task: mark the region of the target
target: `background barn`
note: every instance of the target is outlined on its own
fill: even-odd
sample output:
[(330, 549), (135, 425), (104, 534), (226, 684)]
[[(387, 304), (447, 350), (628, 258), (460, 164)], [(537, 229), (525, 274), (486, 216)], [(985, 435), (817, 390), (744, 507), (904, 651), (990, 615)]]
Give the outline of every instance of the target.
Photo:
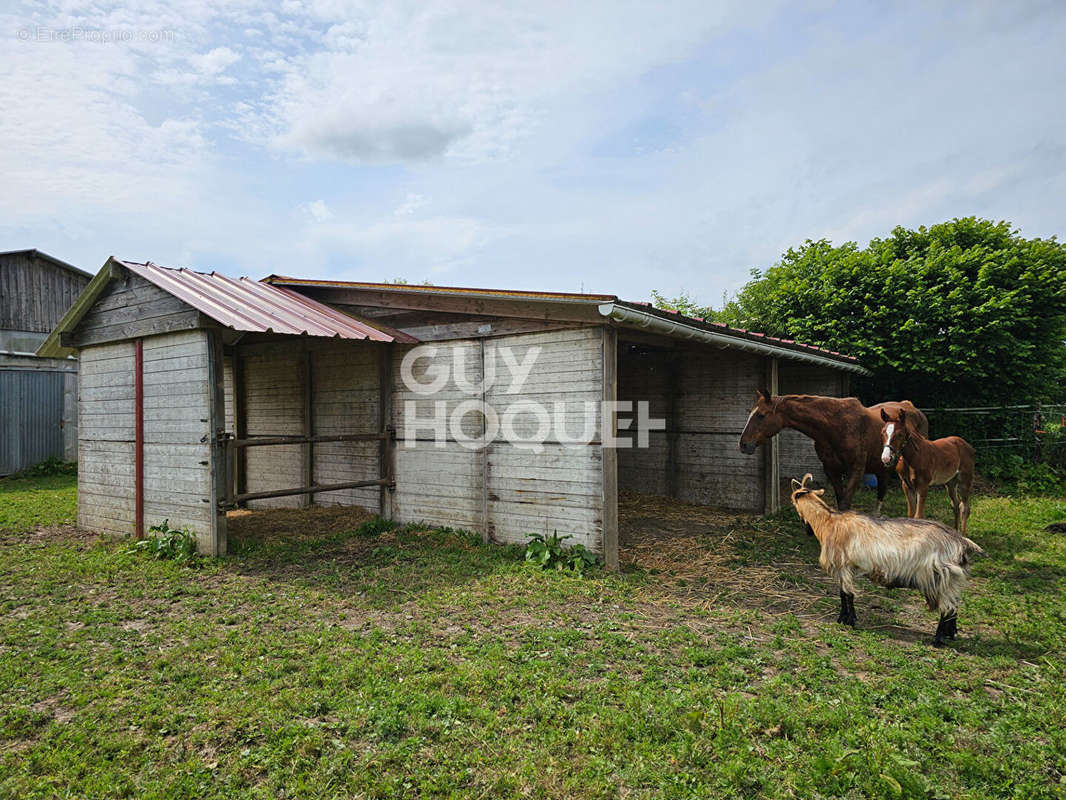
[[(743, 456), (736, 445), (758, 385), (779, 393), (845, 394), (850, 373), (863, 371), (853, 358), (604, 296), (304, 280), (277, 276), (255, 281), (110, 259), (40, 349), (43, 356), (81, 355), (82, 379), (79, 409), (79, 525), (95, 530), (131, 536), (164, 519), (196, 531), (201, 551), (222, 554), (226, 548), (226, 510), (244, 504), (257, 509), (312, 504), (365, 506), (398, 521), (422, 521), (479, 531), (490, 542), (524, 542), (530, 532), (563, 532), (618, 565), (618, 489), (633, 489), (746, 512), (774, 511), (780, 503), (782, 481), (817, 464), (809, 441), (796, 434), (783, 434), (757, 456)], [(473, 449), (459, 440), (480, 436), (484, 418), (470, 413), (440, 441), (423, 425), (412, 431), (407, 414), (431, 419), (440, 401), (447, 416), (465, 401), (482, 400), (499, 409), (516, 401), (566, 404), (566, 419), (578, 428), (584, 404), (616, 399), (649, 402), (652, 416), (666, 420), (647, 448), (601, 448), (603, 424), (624, 434), (624, 424), (597, 416), (590, 443), (577, 447), (550, 438), (538, 452), (499, 439)], [(403, 356), (419, 343), (437, 345), (439, 356), (419, 360), (415, 375), (429, 375), (460, 352), (467, 367), (464, 384), (453, 374), (437, 394), (414, 394), (400, 378)], [(502, 346), (521, 362), (533, 347), (539, 354), (520, 393), (500, 384), (472, 390), (496, 366)], [(515, 425), (519, 438), (533, 434), (533, 419)]]
[(0, 477), (50, 458), (74, 461), (77, 453), (76, 408), (77, 361), (69, 358), (40, 358), (35, 352), (89, 282), (92, 275), (45, 253), (31, 249), (0, 253)]

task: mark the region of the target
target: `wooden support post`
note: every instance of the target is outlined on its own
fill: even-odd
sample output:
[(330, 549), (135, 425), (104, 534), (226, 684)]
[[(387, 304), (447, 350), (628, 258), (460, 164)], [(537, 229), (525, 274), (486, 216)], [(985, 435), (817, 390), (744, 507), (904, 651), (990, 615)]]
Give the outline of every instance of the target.
[(680, 454), (679, 447), (681, 423), (680, 416), (680, 354), (672, 353), (667, 356), (667, 368), (666, 397), (667, 404), (666, 435), (667, 452), (666, 461), (666, 495), (676, 499), (679, 493), (680, 475)]
[(392, 387), (393, 347), (391, 343), (383, 343), (379, 346), (379, 387), (378, 410), (378, 431), (383, 437), (379, 443), (378, 465), (380, 479), (387, 482), (380, 485), (379, 498), (379, 515), (385, 519), (393, 519), (392, 496), (393, 489), (395, 441), (391, 434), (393, 386)]
[[(247, 427), (247, 409), (245, 363), (243, 358), (235, 351), (232, 361), (234, 421), (234, 434), (236, 440), (243, 440), (248, 438)], [(248, 459), (247, 452), (243, 447), (234, 452), (234, 496), (247, 492), (247, 469)]]
[[(313, 404), (313, 374), (312, 353), (309, 347), (303, 351), (303, 398), (304, 402), (303, 415), (303, 433), (305, 437), (314, 437)], [(309, 441), (304, 443), (303, 454), (303, 468), (304, 486), (314, 486), (314, 444)], [(314, 501), (313, 492), (302, 495), (304, 507), (313, 505)]]
[[(764, 513), (771, 514), (778, 512), (781, 507), (780, 444), (779, 436), (772, 436), (763, 448), (764, 464)], [(777, 357), (767, 357), (765, 385), (771, 396), (779, 395), (778, 362)]]
[[(608, 437), (612, 439), (617, 435), (617, 415), (612, 406), (606, 413), (601, 413), (602, 497), (602, 543), (605, 565), (608, 570), (617, 571), (619, 567), (618, 490), (617, 449), (613, 447), (604, 447), (602, 443)], [(604, 325), (602, 343), (602, 398), (605, 404), (617, 402), (618, 386), (618, 349), (617, 330)]]
[(134, 376), (135, 392), (135, 522), (134, 539), (143, 539), (146, 534), (144, 520), (144, 493), (145, 489), (144, 474), (144, 367), (143, 340), (138, 338), (135, 342)]
[(213, 512), (213, 521), (210, 541), (199, 548), (202, 553), (217, 556), (225, 555), (227, 550), (227, 520), (224, 505), (230, 496), (233, 479), (229, 467), (232, 462), (228, 457), (229, 451), (224, 435), (226, 431), (224, 369), (224, 353), (222, 337), (215, 331), (207, 331), (209, 394), (209, 415), (211, 438), (209, 442), (210, 456), (211, 507)]

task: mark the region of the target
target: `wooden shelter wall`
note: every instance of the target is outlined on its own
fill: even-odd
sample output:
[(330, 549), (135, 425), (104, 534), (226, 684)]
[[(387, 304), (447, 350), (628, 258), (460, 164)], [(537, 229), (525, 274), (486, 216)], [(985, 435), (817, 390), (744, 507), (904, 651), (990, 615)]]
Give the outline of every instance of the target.
[(197, 328), (200, 324), (198, 312), (183, 301), (129, 270), (121, 269), (121, 277), (113, 278), (89, 310), (78, 323), (73, 332), (73, 341), (82, 346)]
[(749, 398), (765, 376), (766, 358), (729, 349), (715, 350), (704, 349), (687, 351), (680, 363), (678, 411), (679, 500), (745, 511), (761, 512), (764, 505), (763, 458), (741, 454), (738, 443), (750, 410)]
[[(671, 362), (674, 357), (671, 351), (653, 350), (621, 346), (619, 358), (619, 400), (634, 402), (634, 411), (638, 402), (648, 402), (649, 417), (667, 420), (668, 427), (675, 423), (668, 419), (671, 402)], [(668, 475), (669, 469), (669, 434), (665, 431), (655, 431), (649, 434), (648, 448), (620, 448), (618, 452), (618, 479), (619, 489), (669, 496)]]
[[(312, 352), (312, 369), (314, 433), (319, 435), (369, 433), (377, 432), (379, 425), (380, 384), (380, 344), (329, 341), (315, 346)], [(314, 483), (319, 484), (340, 483), (380, 478), (378, 441), (321, 443), (314, 445)], [(363, 487), (313, 495), (315, 505), (332, 505), (359, 506), (375, 511), (379, 510), (379, 487)]]
[[(144, 520), (147, 527), (167, 520), (172, 528), (188, 528), (196, 534), (202, 549), (211, 547), (214, 511), (211, 502), (211, 446), (200, 439), (210, 432), (210, 398), (208, 377), (208, 343), (206, 331), (190, 331), (144, 338), (143, 344), (144, 468)], [(131, 341), (84, 347), (79, 354), (81, 366), (79, 413), (78, 525), (91, 530), (118, 535), (135, 535), (135, 475), (135, 343)]]
[[(483, 531), (482, 453), (468, 441), (481, 436), (482, 426), (480, 414), (467, 413), (455, 425), (467, 445), (462, 444), (450, 428), (452, 416), (459, 404), (480, 399), (480, 392), (469, 389), (480, 384), (484, 375), (480, 343), (475, 340), (457, 340), (438, 345), (436, 358), (420, 358), (412, 363), (411, 377), (420, 384), (428, 385), (434, 382), (437, 368), (448, 367), (448, 380), (431, 395), (420, 394), (407, 385), (402, 374), (402, 360), (414, 346), (398, 346), (394, 352), (392, 420), (396, 430), (396, 488), (392, 495), (392, 515), (400, 522), (420, 522)], [(436, 430), (442, 423), (439, 437)]]
[(116, 535), (129, 536), (135, 533), (135, 408), (134, 345), (131, 341), (85, 348), (79, 353), (80, 367), (78, 418), (79, 437), (78, 458), (78, 525), (86, 529)]
[(214, 511), (211, 500), (211, 396), (209, 376), (209, 348), (207, 331), (195, 330), (147, 337), (143, 340), (144, 430), (144, 518), (146, 526), (156, 525), (166, 520), (171, 528), (187, 528), (196, 534), (200, 551), (209, 552), (212, 546)]
[[(603, 498), (603, 462), (600, 444), (600, 405), (603, 395), (603, 331), (596, 327), (499, 337), (492, 342), (496, 348), (507, 347), (519, 364), (534, 354), (533, 366), (520, 390), (514, 392), (501, 358), (496, 355), (498, 381), (487, 393), (486, 401), (502, 415), (514, 401), (537, 403), (550, 413), (552, 432), (538, 451), (499, 439), (490, 446), (487, 455), (487, 488), (489, 536), (493, 541), (524, 543), (531, 532), (568, 534), (573, 537), (567, 544), (582, 544), (595, 552), (602, 552)], [(519, 440), (534, 438), (543, 424), (532, 412), (516, 415), (513, 430)], [(568, 443), (566, 439), (589, 439), (588, 443)]]
[[(304, 344), (296, 338), (238, 346), (238, 352), (241, 358), (245, 391), (245, 423), (248, 436), (297, 435), (303, 433), (304, 417), (303, 383), (304, 365)], [(246, 453), (246, 479), (248, 492), (254, 492), (293, 488), (305, 485), (304, 447), (300, 444), (247, 448)], [(302, 507), (306, 501), (301, 495), (248, 501), (248, 508), (255, 509)]]
[[(435, 359), (415, 362), (414, 379), (427, 384), (441, 365), (449, 365), (449, 381), (432, 395), (420, 395), (404, 385), (400, 363), (409, 347), (398, 348), (395, 355), (393, 417), (397, 432), (396, 467), (397, 487), (392, 499), (394, 517), (401, 521), (418, 521), (482, 531), (495, 542), (526, 542), (530, 533), (558, 531), (598, 552), (602, 548), (603, 484), (602, 457), (599, 445), (599, 405), (603, 394), (602, 328), (583, 328), (514, 335), (482, 340), (458, 340), (439, 345)], [(496, 379), (485, 389), (484, 400), (501, 418), (515, 401), (540, 404), (550, 415), (553, 431), (535, 450), (526, 445), (510, 443), (499, 437), (484, 449), (474, 442), (482, 433), (483, 419), (472, 407), (481, 397), (480, 385), (487, 372)], [(513, 385), (500, 348), (507, 348), (518, 364), (533, 356), (532, 367), (521, 389)], [(528, 408), (514, 416), (511, 429), (518, 439), (532, 438), (541, 424)], [(577, 439), (583, 431), (587, 403), (591, 404), (590, 443), (566, 444), (557, 437), (557, 419), (565, 425), (566, 434)], [(437, 443), (432, 421), (443, 420), (444, 437)], [(454, 412), (465, 402), (471, 411), (453, 420)]]
[[(311, 424), (315, 435), (371, 433), (379, 429), (380, 377), (380, 345), (375, 343), (294, 338), (238, 345), (236, 352), (242, 370), (246, 433), (250, 436), (302, 435), (307, 428), (305, 387), (307, 383), (307, 360), (310, 356)], [(312, 484), (331, 484), (380, 478), (378, 441), (315, 443), (311, 453)], [(295, 488), (306, 485), (308, 448), (302, 444), (246, 448), (246, 492)], [(377, 486), (314, 494), (311, 503), (318, 505), (356, 505), (377, 511), (379, 503)], [(254, 509), (302, 507), (308, 503), (306, 495), (250, 500), (247, 506)], [(236, 424), (232, 360), (226, 379), (227, 423), (233, 431)]]

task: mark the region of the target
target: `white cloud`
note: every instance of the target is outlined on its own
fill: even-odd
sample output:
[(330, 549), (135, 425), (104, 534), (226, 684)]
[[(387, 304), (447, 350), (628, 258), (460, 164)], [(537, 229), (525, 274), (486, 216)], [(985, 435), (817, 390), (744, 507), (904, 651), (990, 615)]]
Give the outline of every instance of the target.
[(227, 47), (216, 47), (206, 53), (189, 58), (191, 62), (201, 74), (211, 76), (218, 75), (241, 59), (240, 54)]
[(357, 162), (420, 161), (445, 156), (476, 162), (512, 156), (517, 146), (545, 122), (554, 106), (636, 76), (654, 66), (679, 60), (735, 11), (731, 8), (692, 1), (664, 7), (642, 3), (595, 2), (579, 4), (552, 2), (498, 4), (435, 1), (406, 5), (392, 2), (371, 9), (319, 8), (319, 16), (335, 19), (319, 49), (290, 60), (288, 73), (274, 96), (278, 143), (317, 157)]
[(409, 193), (401, 203), (394, 210), (394, 215), (400, 217), (412, 215), (427, 204), (427, 199), (424, 194), (416, 193)]
[(325, 202), (321, 200), (316, 200), (301, 207), (303, 211), (315, 221), (320, 223), (329, 221), (333, 219), (334, 215)]
[[(0, 115), (0, 173), (4, 174), (5, 190), (0, 197), (0, 213), (17, 217), (55, 214), (67, 209), (77, 212), (80, 206), (144, 210), (146, 197), (156, 208), (167, 208), (175, 198), (194, 195), (192, 183), (205, 164), (207, 147), (199, 121), (185, 116), (149, 120), (136, 106), (138, 64), (126, 61), (117, 51), (102, 48), (93, 60), (64, 45), (27, 43), (13, 45), (4, 81), (0, 82), (0, 107), (18, 112)], [(48, 48), (44, 58), (40, 48)]]

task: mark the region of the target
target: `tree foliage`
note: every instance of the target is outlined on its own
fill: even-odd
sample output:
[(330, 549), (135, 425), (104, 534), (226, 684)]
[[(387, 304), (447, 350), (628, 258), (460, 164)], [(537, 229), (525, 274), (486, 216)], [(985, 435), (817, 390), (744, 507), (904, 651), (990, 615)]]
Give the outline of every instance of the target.
[(657, 308), (676, 311), (687, 316), (714, 321), (718, 320), (722, 312), (716, 310), (709, 306), (705, 306), (701, 304), (684, 290), (676, 297), (668, 297), (653, 289), (651, 293), (653, 303)]
[(1054, 240), (1024, 239), (1005, 222), (996, 223), (971, 217), (913, 230), (896, 227), (888, 238), (873, 240), (862, 250), (853, 242), (836, 247), (821, 239), (787, 251), (776, 266), (757, 272), (718, 317), (729, 324), (790, 338), (854, 355), (875, 374), (857, 386), (864, 399), (908, 398), (922, 406), (957, 406), (1061, 400), (1066, 393), (1066, 246)]

